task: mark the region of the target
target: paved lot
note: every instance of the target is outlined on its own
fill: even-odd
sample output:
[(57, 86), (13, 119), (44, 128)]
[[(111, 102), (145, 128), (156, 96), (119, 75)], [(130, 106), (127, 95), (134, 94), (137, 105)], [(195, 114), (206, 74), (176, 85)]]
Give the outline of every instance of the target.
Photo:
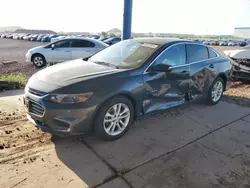
[(37, 147), (37, 152), (29, 153), (29, 156), (23, 157), (13, 161), (0, 162), (0, 188), (26, 187), (44, 187), (48, 188), (57, 187), (67, 187), (71, 188), (86, 187), (117, 188), (127, 188), (131, 187), (138, 188), (142, 187), (153, 188), (167, 188), (184, 187), (192, 188), (209, 187), (214, 188), (229, 187), (246, 188), (250, 186), (250, 112), (248, 107), (243, 107), (225, 102), (221, 102), (215, 106), (207, 106), (200, 103), (189, 105), (179, 110), (175, 109), (165, 113), (149, 117), (142, 119), (135, 123), (129, 132), (122, 139), (112, 142), (101, 142), (90, 136), (65, 138), (59, 139), (53, 139), (53, 144)]

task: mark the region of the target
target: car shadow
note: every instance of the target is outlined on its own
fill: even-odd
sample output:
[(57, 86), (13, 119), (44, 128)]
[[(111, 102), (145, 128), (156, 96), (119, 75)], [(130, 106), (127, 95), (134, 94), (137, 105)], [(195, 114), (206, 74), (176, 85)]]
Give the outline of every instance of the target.
[(24, 94), (24, 90), (22, 89), (19, 89), (15, 90), (7, 90), (0, 92), (0, 99), (2, 97), (6, 97), (20, 95)]
[(224, 95), (222, 99), (223, 101), (239, 105), (243, 106), (250, 107), (250, 98), (245, 97), (237, 96)]
[[(64, 164), (72, 171), (84, 182), (90, 187), (94, 187), (101, 184), (106, 181), (111, 179), (116, 176), (116, 175), (103, 160), (101, 157), (92, 150), (87, 141), (91, 140), (92, 141), (94, 140), (99, 146), (103, 146), (112, 145), (116, 142), (113, 143), (101, 141), (97, 139), (92, 135), (85, 135), (83, 136), (74, 136), (66, 138), (54, 137), (53, 135), (52, 140), (55, 146), (55, 150), (58, 158)], [(165, 118), (168, 116), (172, 116), (176, 117), (180, 116), (181, 111), (188, 108), (193, 106), (186, 104), (188, 105), (183, 105), (178, 108), (173, 108), (170, 110), (165, 111), (149, 115), (139, 119), (135, 122), (133, 126), (133, 130), (136, 134), (140, 135), (143, 128), (144, 127), (143, 122), (149, 120), (149, 123), (153, 121), (157, 118), (161, 116)], [(204, 104), (204, 101), (199, 100), (194, 103), (195, 107), (202, 108), (208, 106)], [(128, 139), (130, 137), (124, 137), (121, 141)], [(133, 149), (126, 148), (132, 153)], [(160, 120), (162, 122), (166, 120)]]
[[(65, 137), (61, 137), (63, 138), (52, 136), (52, 142), (54, 143), (55, 147), (56, 154), (60, 161), (64, 164), (75, 174), (82, 180), (82, 187), (94, 187), (103, 183), (108, 179), (114, 175), (107, 165), (100, 160), (90, 149), (83, 144), (81, 137), (77, 136)], [(76, 186), (79, 187), (79, 185)]]

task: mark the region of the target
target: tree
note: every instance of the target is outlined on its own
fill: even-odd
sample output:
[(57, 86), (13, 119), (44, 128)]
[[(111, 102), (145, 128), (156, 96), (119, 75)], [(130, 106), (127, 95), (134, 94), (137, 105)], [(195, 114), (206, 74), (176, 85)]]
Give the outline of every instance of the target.
[(103, 32), (105, 31), (101, 32), (102, 37), (103, 36), (107, 36), (108, 35), (107, 32)]
[(117, 36), (113, 33), (111, 32), (107, 34), (110, 36), (114, 37)]

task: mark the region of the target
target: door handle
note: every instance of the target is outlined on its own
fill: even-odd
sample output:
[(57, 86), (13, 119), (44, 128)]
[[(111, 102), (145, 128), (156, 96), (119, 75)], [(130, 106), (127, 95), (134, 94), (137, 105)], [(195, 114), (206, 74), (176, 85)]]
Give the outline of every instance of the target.
[(181, 72), (179, 73), (181, 74), (189, 74), (189, 71), (185, 71), (185, 70)]
[(213, 68), (214, 68), (214, 64), (212, 64), (208, 67)]
[(71, 52), (69, 51), (64, 51), (67, 52)]

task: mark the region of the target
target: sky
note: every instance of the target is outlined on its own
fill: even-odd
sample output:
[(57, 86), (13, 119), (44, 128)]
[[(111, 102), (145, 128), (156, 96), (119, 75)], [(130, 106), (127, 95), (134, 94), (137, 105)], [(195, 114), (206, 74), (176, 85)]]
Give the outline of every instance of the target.
[[(132, 32), (174, 33), (197, 34), (233, 34), (234, 27), (250, 27), (250, 0), (133, 0), (133, 11)], [(0, 20), (0, 26), (20, 26), (29, 29), (50, 29), (55, 31), (76, 32), (96, 32), (107, 31), (113, 28), (117, 28), (122, 29), (123, 13), (123, 0), (1, 0)]]

